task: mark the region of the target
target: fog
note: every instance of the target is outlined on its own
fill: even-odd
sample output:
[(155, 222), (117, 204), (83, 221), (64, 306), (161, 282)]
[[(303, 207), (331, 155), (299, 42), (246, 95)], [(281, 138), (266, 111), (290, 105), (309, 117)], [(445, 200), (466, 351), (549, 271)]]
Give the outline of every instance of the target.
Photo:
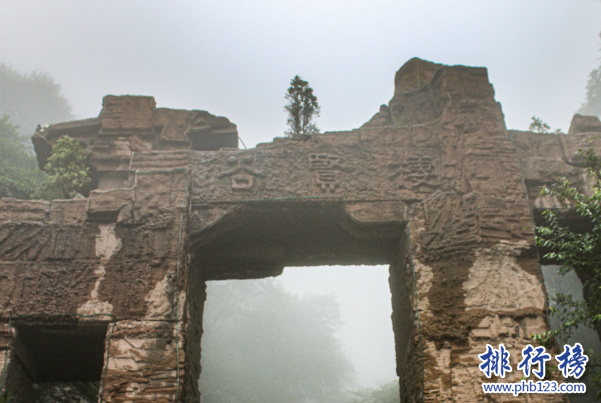
[[(207, 282), (207, 298), (204, 309), (200, 387), (203, 402), (208, 403), (231, 401), (268, 402), (297, 402), (312, 401), (348, 403), (353, 391), (369, 388), (377, 389), (390, 382), (398, 383), (395, 367), (395, 349), (391, 318), (392, 310), (387, 266), (324, 266), (320, 267), (287, 267), (283, 274), (274, 279), (211, 281)], [(398, 401), (398, 389), (395, 397), (391, 402)]]
[[(78, 118), (98, 116), (104, 94), (154, 95), (159, 107), (207, 110), (236, 122), (241, 138), (249, 148), (283, 134), (286, 129), (285, 94), (291, 78), (298, 74), (311, 84), (322, 108), (317, 123), (321, 131), (354, 129), (362, 125), (392, 97), (394, 75), (404, 62), (415, 56), (439, 63), (486, 66), (509, 128), (526, 130), (533, 115), (539, 116), (553, 128), (567, 130), (573, 114), (585, 100), (587, 76), (598, 66), (601, 24), (601, 2), (590, 0), (466, 0), (462, 1), (432, 0), (427, 2), (392, 0), (356, 1), (352, 0), (162, 1), (0, 0), (0, 61), (22, 72), (44, 71), (60, 83)], [(310, 277), (317, 268), (287, 268), (280, 280), (288, 291), (298, 294), (331, 292), (337, 295), (346, 324), (338, 333), (357, 371), (357, 383), (375, 387), (395, 372), (391, 349), (390, 308), (386, 269), (373, 268), (372, 272), (347, 267), (321, 270), (322, 277)], [(371, 301), (368, 309), (356, 307), (358, 292)], [(389, 319), (382, 322), (375, 312)], [(369, 337), (366, 329), (376, 331)]]
[(539, 116), (553, 127), (567, 130), (573, 113), (584, 102), (586, 80), (591, 70), (599, 65), (599, 32), (601, 28), (601, 2), (590, 0), (465, 0), (460, 2), (439, 0), (424, 2), (391, 0), (357, 1), (350, 0), (258, 1), (206, 1), (106, 0), (95, 2), (72, 0), (27, 0), (13, 1), (3, 0), (0, 14), (0, 60), (23, 72), (44, 70), (62, 84), (64, 93), (74, 106), (74, 114), (81, 118), (96, 116), (100, 111), (102, 95), (110, 94), (154, 95), (160, 107), (209, 110), (213, 114), (225, 116), (238, 125), (241, 138), (249, 147), (282, 135), (286, 128), (284, 94), (291, 78), (297, 74), (310, 82), (323, 108), (317, 123), (322, 130), (344, 130), (359, 127), (392, 97), (394, 72), (406, 61), (415, 56), (441, 63), (486, 66), (510, 128), (527, 129), (531, 116)]
[(354, 365), (357, 385), (374, 388), (396, 377), (394, 341), (391, 318), (392, 311), (391, 296), (388, 281), (388, 266), (325, 266), (321, 267), (287, 267), (279, 278), (286, 290), (299, 295), (316, 294), (333, 294), (339, 302), (343, 324), (337, 334), (344, 346), (344, 350)]

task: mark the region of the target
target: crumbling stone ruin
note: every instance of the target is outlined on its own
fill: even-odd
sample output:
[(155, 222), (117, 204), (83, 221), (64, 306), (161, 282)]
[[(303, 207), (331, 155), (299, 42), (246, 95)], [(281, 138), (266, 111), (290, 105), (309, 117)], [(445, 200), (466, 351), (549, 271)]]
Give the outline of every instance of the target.
[[(485, 344), (506, 344), (514, 367), (529, 335), (546, 330), (545, 294), (533, 239), (533, 220), (551, 202), (539, 196), (539, 185), (552, 183), (561, 174), (586, 189), (586, 177), (574, 152), (589, 142), (600, 151), (601, 124), (594, 118), (575, 116), (569, 134), (541, 134), (507, 130), (485, 68), (446, 66), (412, 58), (396, 73), (394, 98), (360, 129), (292, 138), (278, 138), (248, 150), (237, 149), (237, 128), (227, 119), (204, 112), (156, 108), (153, 97), (106, 96), (99, 117), (40, 128), (32, 137), (39, 163), (43, 166), (55, 141), (66, 134), (79, 140), (90, 153), (94, 180), (83, 199), (46, 201), (0, 200), (0, 383), (18, 395), (16, 402), (28, 402), (33, 382), (98, 381), (101, 402), (198, 402), (203, 308), (206, 280), (256, 278), (279, 275), (285, 266), (341, 264), (389, 264), (397, 365), (403, 401), (460, 402), (489, 401), (565, 401), (562, 395), (483, 396), (477, 355), (486, 351)], [(505, 381), (520, 381), (516, 370)]]

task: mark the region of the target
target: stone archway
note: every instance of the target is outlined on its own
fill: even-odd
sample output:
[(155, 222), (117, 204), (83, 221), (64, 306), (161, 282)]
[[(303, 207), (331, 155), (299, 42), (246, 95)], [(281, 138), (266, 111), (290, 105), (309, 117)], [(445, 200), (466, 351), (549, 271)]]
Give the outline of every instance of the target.
[[(38, 333), (68, 322), (78, 336), (90, 329), (106, 329), (104, 362), (100, 376), (102, 401), (197, 402), (204, 281), (211, 278), (243, 278), (275, 275), (287, 264), (366, 262), (390, 263), (397, 365), (403, 401), (475, 401), (483, 398), (477, 356), (490, 344), (504, 343), (515, 360), (530, 334), (546, 330), (545, 298), (534, 246), (530, 201), (537, 203), (531, 184), (544, 181), (535, 164), (564, 169), (572, 156), (565, 153), (584, 144), (589, 135), (565, 137), (507, 131), (485, 68), (441, 65), (413, 58), (396, 73), (394, 98), (360, 129), (292, 138), (278, 138), (249, 150), (236, 149), (237, 128), (229, 120), (201, 111), (181, 111), (155, 107), (152, 97), (106, 97), (100, 117), (53, 125), (35, 132), (34, 143), (42, 166), (54, 141), (67, 134), (80, 140), (90, 152), (97, 186), (86, 199), (46, 202), (2, 199), (0, 208), (0, 380), (24, 401), (40, 366), (18, 329), (33, 326)], [(507, 381), (520, 379), (515, 371)]]
[[(403, 290), (411, 285), (413, 280), (405, 278), (407, 273), (399, 268), (398, 258), (404, 246), (406, 221), (399, 219), (374, 222), (356, 220), (348, 211), (343, 200), (333, 197), (287, 198), (278, 200), (252, 201), (237, 204), (212, 224), (190, 235), (188, 245), (191, 256), (189, 289), (187, 294), (190, 306), (201, 307), (205, 298), (205, 281), (212, 280), (260, 278), (282, 274), (283, 267), (344, 264), (389, 264), (394, 286), (391, 290), (395, 302), (393, 314), (398, 327), (404, 330), (397, 336), (397, 356), (405, 351), (409, 335), (416, 334), (415, 320), (401, 320), (411, 318), (413, 314), (407, 298), (409, 294)], [(190, 345), (200, 347), (202, 308), (197, 310), (189, 309), (195, 314), (193, 335), (199, 336)], [(200, 353), (194, 353), (195, 357), (200, 357)]]

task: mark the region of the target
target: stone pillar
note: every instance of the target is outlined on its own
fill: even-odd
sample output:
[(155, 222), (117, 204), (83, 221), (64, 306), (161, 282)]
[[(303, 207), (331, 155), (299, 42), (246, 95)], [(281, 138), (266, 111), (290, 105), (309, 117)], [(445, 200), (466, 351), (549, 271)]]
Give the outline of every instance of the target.
[[(424, 401), (477, 401), (484, 398), (481, 382), (519, 382), (522, 374), (517, 368), (522, 348), (531, 341), (530, 336), (547, 330), (543, 308), (545, 301), (542, 285), (535, 271), (528, 269), (537, 267), (533, 256), (529, 256), (530, 245), (526, 242), (503, 242), (475, 247), (465, 253), (449, 254), (446, 259), (433, 259), (423, 251), (425, 229), (420, 221), (411, 223), (412, 245), (412, 259), (409, 264), (415, 272), (417, 302), (412, 298), (419, 313), (417, 326), (420, 341), (413, 341), (413, 345), (420, 348), (421, 352), (413, 354), (414, 359), (423, 360), (422, 366), (413, 365), (414, 370), (424, 373), (407, 380), (410, 385), (415, 385), (415, 379), (423, 378)], [(487, 343), (497, 348), (502, 343), (508, 349), (513, 372), (502, 380), (497, 378), (487, 379), (478, 368), (480, 361), (477, 354), (485, 353)], [(524, 395), (517, 398), (511, 395), (496, 395), (497, 401), (563, 401), (562, 396)], [(405, 392), (406, 401), (416, 401), (416, 388)]]
[[(195, 401), (187, 398), (189, 376), (185, 377), (187, 349), (192, 348), (186, 337), (188, 317), (186, 302), (188, 263), (185, 247), (187, 217), (185, 213), (187, 182), (187, 171), (181, 168), (159, 171), (149, 170), (147, 165), (154, 161), (151, 155), (139, 155), (132, 162), (131, 166), (145, 172), (137, 173), (130, 219), (119, 224), (123, 246), (118, 264), (124, 272), (119, 271), (119, 267), (108, 268), (105, 282), (109, 280), (113, 283), (107, 286), (114, 291), (122, 288), (124, 311), (107, 329), (105, 366), (102, 381), (102, 399), (107, 402), (150, 401), (166, 403)], [(97, 197), (101, 203), (101, 195), (111, 193), (92, 192), (91, 197)], [(175, 162), (187, 162), (187, 154), (181, 154), (182, 159)], [(109, 276), (109, 269), (123, 274)], [(135, 293), (122, 287), (137, 289)]]
[(192, 262), (188, 270), (188, 285), (186, 297), (186, 310), (188, 317), (185, 326), (186, 335), (185, 340), (186, 357), (185, 358), (185, 379), (184, 379), (186, 402), (193, 403), (200, 403), (199, 378), (201, 374), (201, 338), (203, 331), (203, 318), (204, 306), (206, 299), (206, 283), (200, 266), (196, 262)]
[(2, 323), (0, 327), (0, 393), (7, 391), (14, 397), (14, 403), (26, 403), (31, 401), (31, 394), (32, 378), (36, 373), (36, 368), (31, 356), (26, 349), (15, 336), (17, 332), (14, 326), (9, 326), (9, 323)]
[[(406, 279), (415, 278), (415, 293), (409, 293), (416, 323), (409, 339), (412, 346), (422, 351), (409, 353), (413, 360), (418, 359), (421, 365), (403, 364), (413, 370), (402, 390), (405, 401), (420, 401), (421, 395), (414, 385), (423, 383), (423, 401), (471, 402), (492, 398), (496, 401), (563, 401), (560, 395), (486, 395), (482, 392), (481, 382), (518, 382), (522, 375), (517, 369), (523, 347), (530, 342), (530, 335), (547, 330), (545, 312), (545, 296), (535, 249), (531, 214), (522, 181), (515, 149), (506, 132), (500, 105), (494, 101), (492, 86), (487, 81), (486, 70), (453, 66), (438, 70), (431, 84), (435, 94), (439, 91), (446, 100), (439, 119), (441, 177), (438, 187), (416, 204), (409, 228), (410, 246), (406, 255)], [(513, 372), (503, 379), (487, 379), (479, 369), (479, 355), (486, 351), (486, 343), (498, 348), (501, 343), (509, 350)]]
[(421, 335), (420, 313), (417, 309), (414, 296), (416, 288), (414, 274), (412, 269), (410, 247), (410, 228), (406, 228), (393, 257), (389, 270), (389, 283), (391, 292), (393, 312), (392, 320), (395, 342), (397, 375), (399, 379), (402, 401), (420, 401), (422, 396), (423, 384), (422, 346), (423, 342)]
[(2, 323), (0, 326), (0, 393), (4, 391), (6, 388), (7, 377), (9, 372), (9, 368), (12, 363), (12, 353), (10, 349), (11, 336), (9, 333), (9, 323)]
[(183, 346), (183, 336), (178, 322), (160, 321), (120, 321), (108, 327), (106, 344), (108, 353), (108, 359), (105, 363), (105, 372), (102, 382), (102, 400), (108, 402), (147, 401), (162, 403), (184, 401), (183, 377), (184, 373), (185, 353)]

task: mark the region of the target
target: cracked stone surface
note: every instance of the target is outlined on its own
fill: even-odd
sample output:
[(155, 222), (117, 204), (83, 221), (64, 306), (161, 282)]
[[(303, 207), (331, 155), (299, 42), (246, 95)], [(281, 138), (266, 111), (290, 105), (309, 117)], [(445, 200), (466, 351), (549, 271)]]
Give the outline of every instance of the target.
[(286, 265), (357, 264), (389, 264), (397, 363), (402, 401), (461, 402), (567, 401), (561, 395), (483, 395), (480, 385), (484, 379), (477, 367), (486, 345), (505, 344), (514, 361), (531, 334), (546, 330), (545, 299), (533, 237), (533, 224), (553, 201), (540, 198), (538, 188), (564, 175), (583, 190), (591, 189), (575, 151), (589, 143), (601, 151), (601, 124), (589, 117), (575, 117), (569, 135), (532, 133), (508, 130), (485, 68), (447, 66), (412, 58), (396, 73), (394, 98), (360, 129), (273, 140), (248, 150), (237, 149), (237, 127), (227, 119), (206, 112), (156, 108), (153, 97), (106, 96), (99, 117), (53, 125), (40, 129), (32, 136), (39, 162), (43, 167), (53, 144), (65, 134), (77, 138), (90, 154), (94, 179), (83, 199), (45, 201), (0, 200), (0, 363), (7, 357), (6, 385), (17, 394), (17, 403), (30, 401), (34, 379), (50, 372), (54, 365), (40, 357), (30, 342), (44, 339), (44, 334), (59, 334), (72, 345), (51, 345), (55, 351), (70, 348), (86, 359), (64, 373), (64, 382), (78, 382), (84, 375), (99, 381), (104, 402), (198, 402), (203, 307), (206, 280), (255, 278), (278, 275)]

